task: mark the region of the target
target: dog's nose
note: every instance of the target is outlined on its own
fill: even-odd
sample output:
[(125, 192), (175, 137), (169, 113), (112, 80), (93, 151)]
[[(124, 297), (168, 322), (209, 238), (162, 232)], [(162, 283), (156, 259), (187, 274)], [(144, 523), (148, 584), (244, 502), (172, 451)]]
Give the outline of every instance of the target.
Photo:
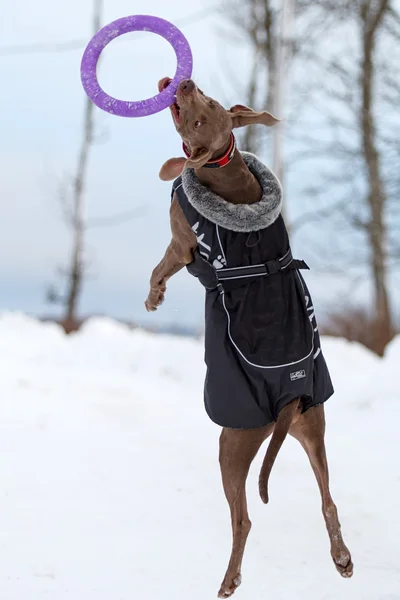
[(181, 82), (179, 86), (179, 91), (184, 95), (190, 94), (190, 93), (194, 91), (195, 87), (195, 86), (194, 82), (190, 79), (186, 79)]

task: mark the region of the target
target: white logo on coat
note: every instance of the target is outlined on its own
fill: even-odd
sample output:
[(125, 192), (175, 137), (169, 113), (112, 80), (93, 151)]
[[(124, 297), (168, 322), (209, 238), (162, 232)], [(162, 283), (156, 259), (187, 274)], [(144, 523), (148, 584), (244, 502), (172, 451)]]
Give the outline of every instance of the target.
[[(200, 246), (199, 251), (202, 256), (209, 260), (210, 258), (211, 247), (207, 244), (204, 241), (205, 234), (198, 231), (199, 227), (199, 221), (192, 226), (192, 229), (196, 235), (198, 244)], [(225, 259), (221, 254), (212, 262), (214, 269), (220, 269), (222, 268), (227, 264)]]

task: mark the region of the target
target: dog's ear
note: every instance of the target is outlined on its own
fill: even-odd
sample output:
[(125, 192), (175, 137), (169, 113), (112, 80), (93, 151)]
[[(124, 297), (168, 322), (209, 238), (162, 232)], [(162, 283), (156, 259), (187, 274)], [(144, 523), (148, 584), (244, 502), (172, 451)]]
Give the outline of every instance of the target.
[(172, 158), (166, 161), (160, 170), (159, 174), (160, 180), (167, 181), (173, 180), (180, 176), (185, 168), (201, 168), (212, 156), (213, 152), (204, 147), (197, 148), (194, 148), (191, 155), (187, 159), (182, 157), (178, 158)]
[(164, 181), (170, 181), (175, 179), (181, 175), (185, 167), (186, 159), (182, 157), (178, 158), (172, 158), (166, 161), (160, 170), (159, 175), (160, 179)]
[(262, 124), (266, 126), (273, 126), (281, 121), (266, 111), (261, 112), (257, 112), (247, 106), (241, 105), (235, 105), (227, 112), (231, 116), (233, 129), (246, 126), (253, 124)]
[(197, 147), (199, 148), (194, 148), (189, 158), (187, 159), (185, 167), (188, 168), (199, 168), (203, 166), (212, 157), (213, 151), (204, 147)]

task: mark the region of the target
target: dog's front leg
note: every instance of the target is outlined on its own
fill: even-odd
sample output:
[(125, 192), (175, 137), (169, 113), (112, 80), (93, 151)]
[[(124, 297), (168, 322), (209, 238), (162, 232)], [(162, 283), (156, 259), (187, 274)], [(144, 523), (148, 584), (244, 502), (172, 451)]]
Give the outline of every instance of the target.
[(171, 204), (170, 215), (170, 219), (172, 238), (163, 258), (153, 271), (150, 281), (150, 290), (147, 298), (145, 304), (147, 311), (155, 311), (163, 302), (166, 289), (166, 284), (169, 278), (170, 278), (193, 260), (193, 251), (197, 245), (197, 238), (187, 221), (175, 195)]
[(147, 311), (155, 311), (163, 302), (166, 289), (166, 281), (184, 267), (186, 263), (182, 259), (180, 256), (179, 247), (173, 239), (167, 249), (163, 258), (153, 271), (150, 281), (150, 290), (147, 298), (145, 304)]

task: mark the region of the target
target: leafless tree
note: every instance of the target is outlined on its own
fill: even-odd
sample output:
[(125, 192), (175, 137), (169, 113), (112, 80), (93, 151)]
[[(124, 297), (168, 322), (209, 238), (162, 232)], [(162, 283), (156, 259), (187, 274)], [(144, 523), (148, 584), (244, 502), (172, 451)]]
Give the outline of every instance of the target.
[(381, 356), (394, 333), (393, 318), (389, 295), (389, 271), (398, 263), (399, 249), (396, 233), (399, 227), (398, 193), (399, 189), (399, 144), (400, 124), (397, 108), (400, 99), (398, 42), (400, 38), (400, 21), (397, 2), (386, 0), (356, 0), (336, 2), (302, 2), (304, 10), (334, 19), (330, 37), (331, 43), (342, 30), (341, 42), (337, 48), (316, 55), (315, 49), (306, 48), (303, 57), (319, 83), (318, 94), (314, 94), (313, 108), (324, 128), (330, 132), (329, 139), (322, 140), (317, 136), (300, 133), (304, 150), (304, 158), (313, 161), (317, 155), (328, 164), (317, 186), (307, 191), (314, 204), (323, 208), (313, 209), (312, 221), (335, 223), (337, 238), (326, 255), (336, 260), (348, 274), (359, 270), (361, 265), (367, 265), (367, 275), (373, 287), (373, 307), (371, 323), (372, 348)]
[[(388, 272), (400, 259), (400, 245), (397, 240), (400, 223), (399, 203), (395, 201), (400, 188), (399, 152), (400, 126), (397, 108), (400, 100), (399, 63), (400, 20), (397, 0), (296, 0), (296, 35), (293, 40), (291, 69), (291, 113), (287, 129), (287, 163), (290, 168), (304, 168), (302, 180), (309, 182), (302, 188), (296, 182), (296, 195), (302, 204), (301, 216), (290, 220), (291, 229), (296, 235), (296, 241), (305, 240), (304, 246), (318, 248), (321, 269), (339, 273), (353, 281), (363, 272), (374, 288), (373, 315), (373, 348), (380, 356), (393, 335), (393, 318), (389, 297)], [(248, 84), (248, 97), (262, 102), (267, 87), (272, 94), (276, 63), (274, 34), (282, 5), (272, 0), (247, 0), (234, 7), (231, 17), (253, 50), (254, 64)], [(245, 139), (247, 149), (258, 152), (262, 143), (263, 130), (259, 128)], [(272, 98), (268, 95), (268, 100), (273, 107)]]
[[(61, 182), (59, 199), (63, 210), (64, 219), (72, 234), (72, 244), (69, 265), (65, 268), (59, 269), (59, 273), (66, 281), (66, 294), (60, 294), (54, 285), (48, 290), (48, 300), (53, 303), (63, 304), (64, 314), (62, 321), (66, 330), (73, 330), (77, 324), (77, 314), (78, 304), (87, 272), (87, 262), (84, 257), (85, 251), (85, 235), (89, 228), (116, 225), (127, 221), (140, 215), (144, 211), (140, 208), (118, 214), (101, 218), (89, 219), (85, 216), (85, 198), (90, 154), (93, 146), (101, 141), (101, 136), (96, 135), (94, 119), (94, 105), (89, 98), (85, 96), (85, 103), (82, 138), (78, 158), (76, 172), (72, 178), (68, 178)], [(103, 0), (94, 0), (93, 11), (93, 34), (100, 30)]]
[(362, 93), (362, 108), (360, 116), (360, 126), (362, 134), (362, 151), (365, 163), (368, 186), (366, 197), (370, 212), (369, 218), (360, 224), (365, 230), (369, 239), (371, 254), (372, 277), (374, 285), (376, 317), (375, 330), (375, 342), (377, 351), (382, 355), (387, 344), (392, 338), (393, 327), (388, 295), (387, 240), (388, 234), (385, 216), (385, 209), (388, 199), (382, 172), (383, 166), (378, 144), (376, 116), (373, 111), (374, 96), (373, 96), (376, 64), (374, 60), (378, 34), (381, 28), (389, 7), (389, 0), (381, 0), (377, 2), (364, 0), (360, 2), (358, 19), (360, 32), (362, 40), (362, 52), (360, 85)]
[[(85, 219), (84, 214), (84, 198), (86, 187), (90, 151), (94, 143), (94, 105), (89, 98), (85, 96), (85, 104), (82, 139), (77, 164), (77, 169), (72, 181), (72, 198), (70, 202), (67, 186), (63, 183), (60, 195), (65, 217), (72, 233), (72, 244), (69, 267), (60, 271), (67, 278), (67, 288), (65, 296), (60, 296), (53, 288), (49, 291), (48, 299), (53, 302), (61, 302), (65, 307), (64, 322), (69, 329), (76, 320), (78, 301), (85, 275), (84, 248)], [(94, 0), (93, 9), (93, 34), (100, 30), (103, 4), (103, 0)]]
[[(228, 35), (231, 40), (233, 30), (233, 40), (250, 47), (252, 56), (248, 82), (243, 93), (248, 105), (259, 110), (266, 109), (279, 118), (285, 117), (281, 93), (283, 81), (288, 79), (291, 60), (295, 48), (294, 39), (284, 31), (286, 22), (292, 21), (292, 10), (288, 11), (289, 0), (284, 6), (282, 0), (236, 0), (236, 2), (224, 2), (223, 14), (228, 17), (228, 21), (233, 28)], [(272, 164), (279, 179), (284, 182), (285, 172), (284, 161), (281, 155), (282, 146), (281, 123), (270, 134), (266, 134), (264, 127), (256, 125), (247, 127), (240, 135), (241, 146), (244, 150), (261, 155), (268, 155), (268, 162)], [(240, 89), (232, 72), (228, 68), (227, 75), (235, 85), (235, 90)], [(290, 228), (285, 205), (283, 209), (287, 227)], [(284, 57), (285, 73), (279, 72), (280, 66)]]
[[(252, 50), (252, 63), (249, 71), (250, 75), (243, 91), (246, 95), (248, 105), (255, 108), (263, 108), (273, 112), (274, 106), (274, 93), (277, 65), (277, 54), (276, 33), (279, 10), (273, 6), (272, 0), (237, 0), (233, 2), (223, 2), (223, 14), (228, 17), (228, 22), (233, 28), (228, 32), (224, 30), (225, 37), (241, 44), (249, 44)], [(261, 148), (261, 127), (251, 126), (245, 129), (241, 140), (244, 151), (259, 152)], [(237, 86), (237, 81), (233, 72), (229, 70), (226, 75), (234, 85), (236, 90), (242, 86)]]

